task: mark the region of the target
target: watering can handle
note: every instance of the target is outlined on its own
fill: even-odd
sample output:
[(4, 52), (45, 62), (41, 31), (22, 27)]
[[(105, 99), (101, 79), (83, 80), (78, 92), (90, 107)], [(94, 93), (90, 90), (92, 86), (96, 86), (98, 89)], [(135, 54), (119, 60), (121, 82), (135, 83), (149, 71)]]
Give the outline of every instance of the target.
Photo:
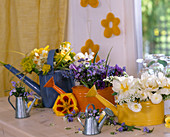
[(15, 111), (16, 109), (13, 105), (10, 100), (10, 95), (8, 98), (8, 101), (13, 108)]
[(87, 115), (88, 111), (88, 107), (91, 105), (93, 106), (93, 110), (95, 110), (95, 108), (94, 104), (89, 104), (86, 106), (85, 114), (86, 113)]
[(49, 73), (53, 74), (54, 72), (53, 63), (54, 57), (56, 50), (50, 50), (48, 56), (47, 61), (47, 65), (48, 63), (51, 67), (51, 71), (48, 73), (51, 74)]

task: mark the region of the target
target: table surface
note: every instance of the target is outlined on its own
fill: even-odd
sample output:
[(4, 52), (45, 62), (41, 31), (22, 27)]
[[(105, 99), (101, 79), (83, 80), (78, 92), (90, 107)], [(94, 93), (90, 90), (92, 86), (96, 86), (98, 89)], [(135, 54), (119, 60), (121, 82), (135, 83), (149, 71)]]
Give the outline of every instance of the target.
[[(73, 121), (75, 122), (69, 122), (69, 123), (63, 120), (63, 117), (57, 117), (50, 108), (33, 108), (30, 113), (31, 116), (27, 118), (23, 119), (16, 119), (15, 116), (15, 112), (8, 102), (6, 97), (3, 98), (0, 98), (0, 137), (86, 137), (84, 136), (86, 135), (74, 133), (79, 130), (77, 129), (79, 128), (83, 129), (83, 128), (80, 124), (80, 123), (75, 120)], [(143, 136), (150, 137), (170, 137), (170, 128), (165, 128), (164, 124), (153, 126), (148, 126), (149, 129), (155, 128), (153, 132), (148, 134), (144, 133), (141, 131), (136, 130), (132, 132), (121, 132), (123, 133), (117, 132), (117, 134), (115, 135), (111, 135), (110, 132), (115, 132), (116, 128), (116, 126), (108, 126), (104, 125), (102, 129), (100, 134), (94, 136), (97, 137), (114, 137), (112, 136), (121, 137), (145, 137)], [(65, 130), (66, 126), (72, 128), (69, 130)], [(14, 97), (12, 101), (13, 102), (15, 102)], [(142, 129), (144, 127), (138, 127)]]

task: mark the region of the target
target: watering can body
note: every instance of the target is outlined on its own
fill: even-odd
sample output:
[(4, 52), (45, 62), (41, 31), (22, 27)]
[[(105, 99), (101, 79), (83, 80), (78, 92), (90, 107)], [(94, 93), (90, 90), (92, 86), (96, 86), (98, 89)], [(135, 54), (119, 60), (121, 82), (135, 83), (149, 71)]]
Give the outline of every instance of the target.
[(53, 75), (55, 83), (55, 84), (62, 89), (67, 93), (71, 93), (72, 91), (72, 89), (71, 89), (75, 84), (74, 85), (74, 81), (71, 77), (67, 78), (63, 77), (62, 72), (63, 74), (63, 70), (58, 70), (54, 71), (53, 64), (53, 60), (55, 52), (55, 50), (50, 50), (49, 53), (47, 61), (47, 65), (48, 63), (51, 67), (51, 69), (46, 76), (41, 74), (39, 76), (40, 85), (35, 82), (23, 74), (18, 70), (9, 64), (3, 64), (5, 68), (6, 68), (10, 71), (16, 76), (20, 79), (29, 87), (39, 95), (42, 97), (42, 100), (44, 107), (48, 107), (49, 108), (53, 107), (54, 103), (56, 99), (59, 94), (52, 88), (48, 88), (44, 87), (44, 86)]
[(162, 100), (162, 102), (158, 104), (154, 104), (150, 101), (142, 102), (140, 102), (142, 106), (142, 108), (140, 112), (133, 112), (133, 111), (129, 109), (127, 104), (119, 105), (115, 106), (110, 102), (98, 94), (94, 85), (89, 91), (86, 96), (87, 97), (95, 97), (104, 105), (112, 110), (116, 117), (118, 117), (118, 122), (121, 123), (125, 122), (126, 125), (133, 126), (143, 126), (158, 125), (163, 123), (164, 121), (164, 103)]
[(30, 116), (29, 113), (37, 98), (38, 100), (39, 98), (39, 97), (35, 95), (35, 97), (33, 101), (29, 107), (28, 109), (27, 104), (27, 102), (26, 102), (24, 97), (16, 97), (16, 99), (15, 108), (13, 105), (10, 100), (10, 96), (8, 97), (8, 101), (15, 111), (15, 117), (19, 119), (21, 119), (26, 118)]
[[(95, 135), (100, 133), (105, 121), (107, 117), (108, 116), (112, 116), (114, 115), (112, 111), (108, 108), (105, 108), (100, 116), (101, 120), (100, 118), (97, 122), (97, 119), (93, 116), (89, 117), (86, 117), (84, 126), (82, 122), (81, 122), (80, 118), (77, 118), (78, 120), (84, 128), (83, 134), (86, 135)], [(88, 104), (85, 111), (85, 115), (87, 116), (88, 114), (88, 107), (91, 105), (93, 106), (93, 111), (95, 108), (94, 104), (89, 104)]]

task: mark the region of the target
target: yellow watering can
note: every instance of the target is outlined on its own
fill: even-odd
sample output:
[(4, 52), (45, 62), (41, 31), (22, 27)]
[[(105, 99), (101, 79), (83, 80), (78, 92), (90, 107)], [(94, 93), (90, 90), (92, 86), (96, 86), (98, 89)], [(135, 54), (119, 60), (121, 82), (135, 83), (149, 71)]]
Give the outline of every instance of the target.
[(142, 108), (140, 112), (133, 112), (133, 111), (129, 109), (127, 104), (119, 105), (118, 104), (116, 108), (112, 103), (111, 103), (107, 100), (98, 94), (96, 89), (95, 84), (89, 91), (86, 96), (87, 97), (95, 97), (105, 106), (111, 109), (115, 115), (117, 118), (118, 116), (118, 122), (121, 123), (125, 122), (127, 124), (125, 125), (134, 126), (132, 125), (139, 126), (144, 126), (155, 125), (162, 124), (164, 121), (164, 102), (162, 101), (161, 103), (157, 104), (153, 104), (151, 101), (141, 102)]

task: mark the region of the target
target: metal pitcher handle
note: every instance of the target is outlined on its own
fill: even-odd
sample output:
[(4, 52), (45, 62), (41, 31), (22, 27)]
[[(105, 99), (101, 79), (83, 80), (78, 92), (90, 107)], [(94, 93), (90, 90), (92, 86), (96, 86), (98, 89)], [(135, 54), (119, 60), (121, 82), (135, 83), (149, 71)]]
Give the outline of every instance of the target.
[(91, 105), (93, 106), (93, 110), (95, 110), (95, 108), (94, 104), (90, 104), (89, 103), (86, 107), (85, 113), (88, 113), (88, 107)]
[(16, 109), (11, 102), (10, 99), (11, 96), (9, 96), (8, 99), (8, 101), (13, 108), (15, 111)]

